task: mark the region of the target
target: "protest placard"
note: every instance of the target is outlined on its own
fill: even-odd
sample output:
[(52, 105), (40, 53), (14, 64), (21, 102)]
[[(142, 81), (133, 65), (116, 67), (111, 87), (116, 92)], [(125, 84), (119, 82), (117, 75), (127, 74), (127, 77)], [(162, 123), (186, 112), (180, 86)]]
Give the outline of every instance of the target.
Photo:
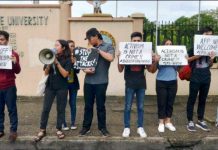
[(12, 50), (11, 46), (0, 46), (0, 69), (12, 69), (12, 62), (10, 58), (12, 54)]
[(194, 55), (209, 56), (212, 51), (214, 52), (217, 57), (218, 55), (218, 36), (210, 35), (195, 35), (194, 40)]
[(119, 45), (120, 55), (119, 60), (119, 64), (139, 65), (152, 64), (152, 43), (150, 42), (120, 42)]
[(81, 69), (96, 67), (98, 62), (99, 54), (97, 49), (95, 48), (88, 49), (86, 48), (80, 47), (76, 47), (74, 50), (74, 55), (76, 59), (76, 63), (75, 64), (76, 68)]
[(174, 65), (178, 66), (187, 65), (188, 63), (186, 56), (187, 56), (187, 51), (185, 46), (157, 46), (157, 51), (158, 55), (160, 55), (159, 65)]

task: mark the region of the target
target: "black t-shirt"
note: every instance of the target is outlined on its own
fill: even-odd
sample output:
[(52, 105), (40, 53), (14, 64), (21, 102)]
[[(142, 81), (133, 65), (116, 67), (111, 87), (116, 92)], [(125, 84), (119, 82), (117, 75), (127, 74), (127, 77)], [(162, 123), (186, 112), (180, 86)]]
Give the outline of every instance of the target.
[[(56, 66), (52, 64), (49, 72), (49, 76), (47, 81), (46, 84), (46, 88), (49, 88), (53, 90), (66, 89), (68, 89), (68, 77), (64, 78), (59, 71), (59, 70)], [(63, 56), (57, 58), (60, 64), (66, 71), (70, 72), (70, 71), (72, 67), (71, 59), (70, 58), (64, 59)], [(44, 68), (46, 67), (45, 65)]]
[(127, 88), (140, 89), (146, 89), (146, 81), (144, 72), (145, 68), (145, 66), (143, 65), (125, 65), (124, 76), (124, 78), (126, 82), (126, 86)]

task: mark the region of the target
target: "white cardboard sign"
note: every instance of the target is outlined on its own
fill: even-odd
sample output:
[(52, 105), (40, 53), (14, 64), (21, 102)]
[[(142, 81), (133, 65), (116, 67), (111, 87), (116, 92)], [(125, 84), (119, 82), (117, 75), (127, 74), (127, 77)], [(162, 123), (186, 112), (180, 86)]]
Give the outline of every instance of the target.
[(217, 57), (218, 55), (218, 36), (210, 35), (195, 35), (194, 40), (194, 55), (207, 56), (213, 51)]
[(119, 60), (119, 64), (139, 65), (152, 64), (152, 42), (120, 42), (119, 45), (120, 55)]
[(10, 58), (12, 54), (12, 47), (10, 46), (0, 46), (0, 69), (12, 69), (12, 62)]
[(181, 66), (186, 65), (188, 64), (187, 57), (186, 59), (187, 53), (186, 46), (176, 46), (172, 45), (174, 46), (157, 46), (157, 51), (158, 55), (160, 55), (161, 59), (160, 57), (159, 65), (164, 65)]

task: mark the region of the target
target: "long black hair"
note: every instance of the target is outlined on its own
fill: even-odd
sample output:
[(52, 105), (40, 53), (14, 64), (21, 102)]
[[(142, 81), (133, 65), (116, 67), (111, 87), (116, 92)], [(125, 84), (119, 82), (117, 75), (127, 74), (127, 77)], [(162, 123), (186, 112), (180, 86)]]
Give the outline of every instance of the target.
[(60, 39), (58, 40), (57, 40), (61, 45), (62, 48), (64, 48), (63, 53), (63, 57), (66, 59), (70, 57), (71, 55), (71, 53), (68, 42), (66, 40)]

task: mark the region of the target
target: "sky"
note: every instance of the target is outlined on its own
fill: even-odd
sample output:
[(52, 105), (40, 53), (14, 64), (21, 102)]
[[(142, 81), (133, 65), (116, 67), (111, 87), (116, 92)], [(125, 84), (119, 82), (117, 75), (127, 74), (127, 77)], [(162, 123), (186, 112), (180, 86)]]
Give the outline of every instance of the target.
[[(161, 0), (163, 1), (159, 1), (159, 13), (158, 17), (160, 21), (173, 21), (182, 16), (186, 16), (189, 17), (198, 13), (199, 5), (199, 1), (165, 1)], [(118, 6), (118, 10), (117, 13), (118, 17), (126, 17), (132, 14), (137, 12), (145, 14), (145, 18), (146, 17), (151, 21), (155, 21), (156, 19), (156, 11), (157, 1), (139, 1), (133, 0), (135, 1), (119, 1), (117, 2)], [(79, 17), (86, 13), (92, 13), (93, 11), (93, 6), (88, 3), (88, 2), (80, 0), (81, 1), (73, 1), (72, 12), (72, 16), (75, 17)], [(104, 4), (102, 5), (102, 9), (103, 13), (111, 14), (114, 17), (116, 17), (116, 1), (109, 1), (109, 0)], [(218, 1), (203, 1), (201, 0), (201, 10), (207, 10), (214, 9), (218, 8)], [(30, 4), (33, 2), (31, 1), (2, 1), (0, 0), (0, 4)], [(59, 2), (57, 1), (40, 1), (40, 4), (56, 4)]]

